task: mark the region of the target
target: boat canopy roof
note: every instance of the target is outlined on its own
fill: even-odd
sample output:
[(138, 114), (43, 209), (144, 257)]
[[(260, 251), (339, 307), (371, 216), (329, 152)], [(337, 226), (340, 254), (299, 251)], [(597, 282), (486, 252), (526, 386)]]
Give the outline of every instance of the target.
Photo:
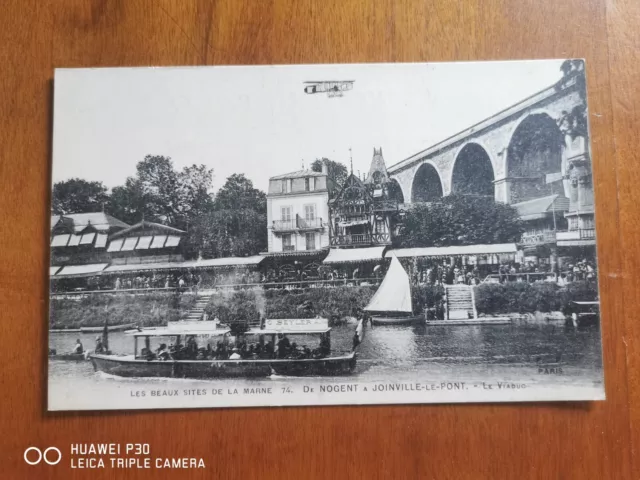
[(273, 334), (318, 334), (325, 333), (331, 330), (329, 323), (327, 318), (300, 318), (296, 319), (265, 319), (264, 328), (251, 328), (246, 334), (256, 335)]
[[(218, 322), (208, 321), (179, 321), (175, 322), (171, 322), (165, 327), (150, 328), (137, 330), (133, 330), (126, 332), (134, 337), (160, 336), (195, 335), (223, 336), (231, 333), (231, 329), (226, 326), (221, 326)], [(244, 335), (269, 335), (282, 333), (283, 334), (320, 334), (329, 332), (331, 329), (327, 318), (301, 318), (297, 319), (266, 319), (264, 322), (264, 328), (250, 328)]]
[(189, 335), (198, 335), (223, 336), (229, 333), (230, 329), (227, 326), (221, 327), (218, 322), (210, 321), (178, 321), (174, 322), (169, 322), (166, 327), (151, 328), (129, 331), (129, 334), (137, 337), (142, 336), (166, 336)]
[(204, 328), (200, 329), (192, 328), (179, 329), (163, 327), (152, 329), (145, 329), (131, 332), (128, 334), (138, 337), (167, 336), (190, 335), (200, 335), (219, 336), (223, 336), (231, 332), (229, 328), (215, 330)]
[(246, 335), (267, 335), (284, 334), (293, 335), (316, 334), (320, 334), (329, 332), (332, 328), (326, 327), (327, 328), (305, 329), (307, 330), (295, 329), (263, 329), (255, 328), (251, 329), (244, 334)]

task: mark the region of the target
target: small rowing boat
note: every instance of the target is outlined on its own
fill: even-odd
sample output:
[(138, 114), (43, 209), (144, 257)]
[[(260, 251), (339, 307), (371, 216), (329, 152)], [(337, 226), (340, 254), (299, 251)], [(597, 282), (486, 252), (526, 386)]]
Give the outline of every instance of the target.
[(81, 353), (75, 353), (73, 352), (57, 354), (54, 350), (49, 352), (49, 360), (74, 361), (82, 361), (87, 360), (88, 351)]
[(115, 325), (111, 326), (93, 327), (81, 327), (80, 330), (81, 333), (103, 333), (106, 327), (109, 332), (123, 331), (131, 329), (137, 325), (134, 323), (127, 323), (129, 324)]

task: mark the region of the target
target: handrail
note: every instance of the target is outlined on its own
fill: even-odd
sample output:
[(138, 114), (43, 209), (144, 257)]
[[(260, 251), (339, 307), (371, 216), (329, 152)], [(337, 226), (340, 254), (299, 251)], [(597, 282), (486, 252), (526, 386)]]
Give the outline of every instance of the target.
[[(247, 288), (274, 288), (328, 286), (335, 286), (339, 285), (352, 286), (358, 286), (366, 282), (379, 283), (382, 279), (374, 277), (352, 279), (344, 278), (329, 280), (289, 280), (277, 282), (226, 284), (215, 285), (211, 286), (203, 285), (198, 286), (198, 293), (203, 293), (209, 291), (228, 289)], [(88, 290), (64, 292), (51, 292), (50, 297), (53, 298), (58, 297), (77, 296), (97, 294), (107, 294), (130, 293), (136, 294), (157, 292), (162, 291), (181, 291), (184, 293), (192, 293), (194, 290), (193, 286), (184, 286), (186, 287), (152, 288), (118, 289), (100, 290)]]

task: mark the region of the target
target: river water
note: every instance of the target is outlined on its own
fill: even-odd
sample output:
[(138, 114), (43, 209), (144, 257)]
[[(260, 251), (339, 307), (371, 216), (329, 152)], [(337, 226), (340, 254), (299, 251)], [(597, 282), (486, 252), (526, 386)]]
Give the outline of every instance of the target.
[[(602, 399), (604, 395), (601, 357), (600, 334), (598, 327), (577, 328), (560, 323), (529, 323), (519, 322), (508, 325), (442, 326), (370, 326), (365, 329), (365, 337), (359, 348), (358, 363), (353, 376), (337, 378), (292, 378), (191, 380), (187, 379), (126, 379), (95, 372), (90, 362), (49, 361), (49, 408), (56, 410), (78, 409), (141, 408), (272, 405), (334, 403), (412, 403), (481, 401)], [(88, 349), (93, 348), (96, 334), (51, 333), (48, 345), (60, 353), (71, 351), (78, 337)], [(332, 350), (349, 350), (356, 323), (349, 323), (332, 329)], [(391, 384), (412, 385), (420, 381), (423, 392), (397, 392), (378, 396), (362, 392), (362, 385), (370, 385), (372, 389), (381, 390)], [(109, 337), (110, 348), (116, 353), (132, 354), (133, 340), (123, 333), (112, 333)], [(232, 396), (233, 389), (255, 388), (268, 387), (275, 390), (271, 396)], [(358, 392), (328, 396), (326, 391), (317, 396), (318, 385), (330, 390), (340, 390), (340, 385), (349, 385), (360, 384)], [(157, 398), (152, 392), (177, 391), (179, 399)], [(504, 382), (517, 387), (518, 391), (502, 391)], [(192, 397), (190, 390), (203, 391)], [(428, 393), (429, 385), (435, 387)]]

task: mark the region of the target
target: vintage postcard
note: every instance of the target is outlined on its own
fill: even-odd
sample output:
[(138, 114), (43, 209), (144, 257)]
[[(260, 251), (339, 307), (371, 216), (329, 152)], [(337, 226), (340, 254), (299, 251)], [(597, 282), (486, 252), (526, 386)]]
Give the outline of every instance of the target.
[(48, 409), (83, 410), (307, 405), (604, 400), (592, 169), (584, 61), (572, 59), (468, 63), (56, 69), (51, 212)]

